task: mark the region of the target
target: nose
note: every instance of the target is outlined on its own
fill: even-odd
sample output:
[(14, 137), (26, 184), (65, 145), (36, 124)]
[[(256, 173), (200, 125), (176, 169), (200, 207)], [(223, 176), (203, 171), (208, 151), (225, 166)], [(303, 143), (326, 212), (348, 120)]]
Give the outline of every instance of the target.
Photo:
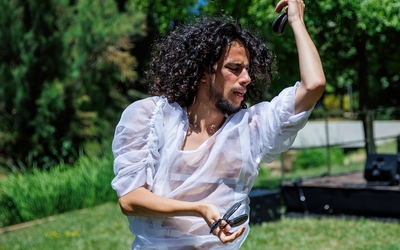
[(250, 78), (249, 70), (245, 68), (242, 71), (241, 75), (240, 76), (240, 83), (239, 81), (240, 85), (242, 85), (247, 86), (251, 81), (251, 76)]

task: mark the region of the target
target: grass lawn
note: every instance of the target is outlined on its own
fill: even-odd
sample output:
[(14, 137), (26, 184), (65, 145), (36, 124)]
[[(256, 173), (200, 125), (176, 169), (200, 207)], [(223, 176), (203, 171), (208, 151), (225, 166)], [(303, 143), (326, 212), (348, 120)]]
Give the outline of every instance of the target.
[(314, 218), (284, 218), (277, 222), (269, 223), (265, 223), (260, 226), (252, 227), (252, 230), (242, 249), (252, 249), (295, 250), (314, 250), (319, 249), (330, 250), (346, 250), (361, 249), (365, 250), (394, 249), (400, 249), (400, 240), (398, 236), (400, 232), (400, 227), (398, 223), (392, 222), (382, 222), (364, 219), (356, 220), (344, 217), (342, 218), (324, 218), (320, 219)]
[[(273, 222), (266, 222), (260, 225), (252, 225), (250, 234), (241, 249), (248, 250), (263, 250), (268, 249), (277, 250), (328, 249), (362, 249), (379, 250), (400, 249), (400, 225), (396, 222), (389, 222), (341, 217), (337, 218), (284, 218)], [(108, 203), (97, 207), (68, 213), (52, 217), (39, 224), (35, 224), (21, 229), (0, 233), (0, 250), (22, 249), (37, 250), (76, 250), (80, 249), (91, 250), (100, 250), (129, 249), (134, 237), (128, 230), (126, 218), (121, 214), (118, 205), (113, 203)]]
[(55, 216), (50, 217), (40, 224), (32, 225), (25, 228), (14, 230), (0, 234), (0, 250), (16, 250), (18, 249), (31, 250), (100, 250), (129, 249), (132, 242), (133, 236), (129, 231), (128, 227), (128, 223), (125, 217), (120, 211), (118, 205), (113, 203), (108, 203), (94, 208), (70, 212)]

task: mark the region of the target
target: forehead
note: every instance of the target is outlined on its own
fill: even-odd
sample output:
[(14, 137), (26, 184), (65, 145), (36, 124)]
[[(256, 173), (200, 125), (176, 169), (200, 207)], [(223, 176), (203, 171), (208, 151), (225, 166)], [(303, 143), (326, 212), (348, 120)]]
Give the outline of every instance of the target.
[(220, 61), (229, 62), (235, 62), (247, 65), (249, 64), (250, 55), (248, 50), (241, 42), (237, 41), (233, 41), (228, 44), (223, 53), (222, 58), (221, 56)]

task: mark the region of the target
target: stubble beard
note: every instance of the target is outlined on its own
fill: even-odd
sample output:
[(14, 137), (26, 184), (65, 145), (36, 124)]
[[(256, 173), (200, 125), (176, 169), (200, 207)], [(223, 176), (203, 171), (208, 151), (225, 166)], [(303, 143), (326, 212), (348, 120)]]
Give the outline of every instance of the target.
[(208, 91), (208, 95), (209, 99), (215, 103), (215, 107), (223, 114), (229, 116), (236, 113), (241, 110), (241, 106), (243, 105), (238, 106), (238, 107), (231, 103), (230, 101), (223, 97), (223, 94), (217, 91), (214, 86), (214, 83), (210, 83), (209, 86)]

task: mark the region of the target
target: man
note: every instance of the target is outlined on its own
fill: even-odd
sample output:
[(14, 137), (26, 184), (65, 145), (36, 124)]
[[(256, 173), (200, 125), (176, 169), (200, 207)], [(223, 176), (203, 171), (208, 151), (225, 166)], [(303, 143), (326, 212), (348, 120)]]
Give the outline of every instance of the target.
[[(309, 36), (303, 21), (304, 3), (299, 0), (282, 0), (277, 4), (276, 13), (286, 7), (289, 23), (293, 30), (299, 54), (300, 82), (284, 90), (270, 102), (261, 102), (246, 109), (246, 97), (258, 98), (269, 84), (274, 70), (273, 55), (260, 40), (236, 23), (216, 20), (178, 28), (156, 43), (146, 81), (151, 83), (151, 92), (153, 96), (133, 103), (124, 112), (116, 129), (113, 147), (115, 158), (114, 169), (116, 176), (112, 184), (118, 195), (121, 209), (130, 222), (130, 229), (136, 237), (131, 249), (239, 249), (249, 231), (248, 220), (240, 227), (230, 220), (241, 215), (240, 220), (247, 219), (243, 215), (249, 213), (248, 195), (258, 174), (260, 159), (270, 162), (291, 146), (298, 130), (304, 126), (313, 107), (324, 91), (325, 79), (319, 55)], [(226, 211), (235, 204), (240, 204), (232, 211)], [(220, 219), (226, 213), (233, 217)]]

